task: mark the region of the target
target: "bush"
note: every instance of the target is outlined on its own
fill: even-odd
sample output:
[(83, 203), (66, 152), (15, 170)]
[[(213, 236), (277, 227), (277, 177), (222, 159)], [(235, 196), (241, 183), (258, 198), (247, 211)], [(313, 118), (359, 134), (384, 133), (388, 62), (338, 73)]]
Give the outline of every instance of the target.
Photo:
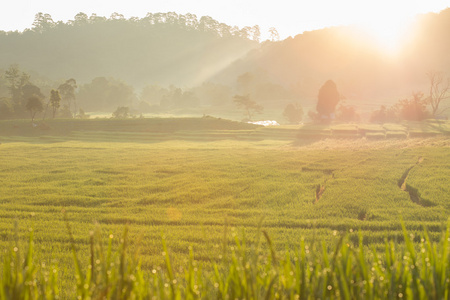
[(118, 107), (115, 112), (112, 113), (113, 118), (126, 118), (130, 117), (129, 108), (130, 107)]
[(340, 121), (347, 122), (356, 122), (360, 121), (360, 116), (357, 112), (355, 107), (348, 105), (342, 104), (338, 107), (337, 112), (337, 114), (336, 119)]
[(301, 122), (303, 117), (303, 110), (301, 106), (297, 103), (289, 103), (285, 108), (283, 114), (284, 117), (292, 124), (297, 124)]
[(430, 112), (426, 109), (427, 104), (427, 100), (423, 98), (423, 93), (414, 93), (412, 99), (406, 99), (400, 100), (397, 104), (399, 108), (399, 115), (402, 120), (416, 121), (420, 121), (430, 117), (431, 116)]

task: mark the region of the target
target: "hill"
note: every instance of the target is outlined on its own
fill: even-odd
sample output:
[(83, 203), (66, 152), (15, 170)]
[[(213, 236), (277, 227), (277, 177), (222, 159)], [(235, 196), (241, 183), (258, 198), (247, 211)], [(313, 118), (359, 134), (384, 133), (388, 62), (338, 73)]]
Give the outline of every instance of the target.
[(246, 27), (241, 29), (221, 23), (209, 17), (198, 18), (193, 14), (180, 15), (173, 13), (150, 13), (144, 18), (125, 19), (119, 14), (113, 14), (109, 19), (93, 15), (89, 17), (83, 13), (77, 14), (73, 20), (66, 23), (53, 21), (50, 15), (38, 13), (32, 28), (23, 32), (0, 32), (0, 43), (2, 47), (0, 54), (0, 68), (6, 68), (11, 64), (18, 64), (26, 70), (33, 70), (52, 79), (76, 78), (80, 82), (86, 82), (100, 76), (120, 78), (135, 86), (142, 86), (154, 82), (166, 85), (194, 85), (202, 82), (221, 68), (245, 54), (259, 44), (249, 38), (259, 39), (258, 27)]
[(387, 52), (366, 32), (356, 27), (332, 27), (303, 33), (276, 43), (263, 43), (259, 49), (251, 51), (242, 59), (236, 62), (216, 76), (216, 80), (221, 81), (234, 78), (245, 72), (263, 73), (273, 81), (293, 91), (304, 105), (315, 104), (318, 89), (326, 80), (331, 79), (335, 81), (341, 93), (349, 103), (377, 108), (381, 103), (395, 101), (408, 96), (414, 91), (428, 92), (429, 84), (426, 73), (432, 70), (446, 72), (450, 69), (450, 8), (437, 14), (433, 13), (417, 17), (405, 34), (395, 53)]

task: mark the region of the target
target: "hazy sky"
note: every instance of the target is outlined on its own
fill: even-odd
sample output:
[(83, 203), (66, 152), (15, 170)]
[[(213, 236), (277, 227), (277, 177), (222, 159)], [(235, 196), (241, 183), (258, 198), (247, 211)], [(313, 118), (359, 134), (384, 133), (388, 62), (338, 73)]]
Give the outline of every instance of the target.
[(429, 12), (437, 12), (450, 6), (449, 0), (357, 0), (277, 0), (273, 1), (241, 0), (79, 0), (72, 1), (57, 0), (0, 0), (0, 30), (9, 31), (30, 28), (37, 12), (49, 13), (55, 21), (66, 21), (72, 19), (79, 12), (109, 17), (114, 12), (122, 13), (126, 18), (134, 16), (142, 18), (148, 12), (163, 12), (174, 11), (178, 13), (195, 13), (198, 17), (208, 15), (221, 22), (241, 27), (246, 26), (260, 25), (263, 33), (267, 32), (268, 28), (275, 27), (283, 38), (310, 30), (337, 25), (362, 24), (377, 31), (386, 32), (393, 31), (417, 14)]

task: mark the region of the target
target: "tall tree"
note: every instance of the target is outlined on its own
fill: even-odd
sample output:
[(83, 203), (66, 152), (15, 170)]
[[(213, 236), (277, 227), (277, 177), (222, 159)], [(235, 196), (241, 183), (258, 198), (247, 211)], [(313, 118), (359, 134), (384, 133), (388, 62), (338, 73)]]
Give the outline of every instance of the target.
[(37, 32), (41, 33), (51, 28), (55, 27), (55, 23), (52, 18), (51, 15), (42, 13), (43, 12), (40, 12), (35, 15), (35, 19), (32, 25), (33, 25), (33, 30)]
[(244, 109), (246, 116), (247, 114), (248, 120), (252, 120), (252, 118), (255, 113), (262, 113), (263, 109), (263, 107), (255, 102), (255, 101), (251, 100), (249, 95), (243, 95), (245, 96), (239, 95), (234, 95), (233, 100), (239, 108), (240, 108)]
[(52, 115), (54, 119), (55, 117), (55, 115), (58, 108), (60, 107), (61, 97), (58, 91), (52, 89), (51, 91), (50, 100), (50, 104), (52, 108)]
[(447, 78), (446, 83), (442, 72), (431, 71), (427, 74), (430, 84), (430, 88), (428, 101), (431, 106), (432, 110), (432, 114), (435, 118), (439, 113), (441, 113), (445, 110), (438, 110), (442, 102), (443, 101), (450, 98), (450, 94), (448, 93), (450, 90), (450, 78)]
[(252, 37), (252, 41), (253, 40), (257, 42), (261, 41), (260, 40), (261, 34), (260, 27), (257, 25), (256, 25), (251, 28)]
[(70, 112), (71, 111), (72, 112), (72, 101), (74, 104), (74, 110), (73, 110), (75, 113), (77, 109), (76, 106), (75, 90), (77, 89), (77, 84), (75, 79), (71, 78), (67, 80), (66, 81), (66, 82), (62, 84), (58, 87), (58, 90), (61, 96), (64, 101), (67, 101), (67, 104)]
[(332, 80), (328, 80), (319, 90), (318, 99), (316, 109), (320, 116), (330, 120), (332, 114), (334, 114), (336, 107), (340, 99), (340, 96), (337, 89), (336, 84)]
[(32, 123), (34, 120), (35, 116), (37, 112), (39, 112), (43, 111), (43, 106), (42, 102), (40, 98), (36, 96), (31, 96), (33, 97), (28, 98), (26, 105), (26, 109), (30, 112)]
[(23, 103), (23, 87), (29, 83), (30, 75), (24, 72), (21, 72), (18, 65), (11, 65), (5, 72), (5, 77), (9, 84), (9, 88), (14, 109), (17, 112), (16, 110), (20, 110)]

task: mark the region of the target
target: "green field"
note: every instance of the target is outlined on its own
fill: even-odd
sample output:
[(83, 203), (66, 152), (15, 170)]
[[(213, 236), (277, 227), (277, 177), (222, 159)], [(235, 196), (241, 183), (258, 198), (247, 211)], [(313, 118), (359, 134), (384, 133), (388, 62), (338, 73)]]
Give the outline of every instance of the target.
[[(418, 243), (425, 226), (432, 241), (438, 241), (447, 224), (450, 208), (450, 141), (447, 135), (449, 123), (435, 123), (399, 125), (312, 127), (287, 126), (267, 128), (212, 118), (196, 119), (74, 120), (48, 122), (45, 127), (31, 128), (30, 122), (8, 121), (0, 122), (0, 247), (6, 250), (13, 242), (15, 220), (21, 245), (25, 245), (30, 227), (34, 229), (35, 251), (39, 260), (49, 265), (58, 264), (61, 289), (69, 295), (75, 293), (75, 285), (63, 285), (74, 280), (71, 246), (64, 219), (65, 213), (73, 231), (74, 239), (81, 261), (88, 261), (90, 231), (100, 228), (105, 242), (110, 233), (114, 236), (112, 248), (117, 249), (124, 228), (127, 224), (132, 248), (139, 246), (142, 270), (151, 270), (164, 265), (162, 241), (164, 235), (174, 266), (184, 266), (189, 258), (189, 246), (194, 250), (195, 259), (206, 267), (220, 260), (225, 228), (229, 231), (225, 239), (229, 247), (235, 247), (234, 238), (244, 236), (248, 243), (255, 242), (260, 221), (272, 240), (277, 253), (295, 251), (303, 243), (323, 242), (330, 247), (336, 244), (340, 235), (347, 232), (349, 242), (358, 245), (358, 234), (362, 235), (364, 246), (384, 251), (386, 238), (403, 246), (402, 217), (408, 231), (415, 235), (414, 241)], [(389, 132), (406, 132), (400, 138), (388, 138)], [(382, 132), (383, 138), (371, 139), (369, 135)], [(425, 132), (426, 137), (415, 137), (415, 132)]]

